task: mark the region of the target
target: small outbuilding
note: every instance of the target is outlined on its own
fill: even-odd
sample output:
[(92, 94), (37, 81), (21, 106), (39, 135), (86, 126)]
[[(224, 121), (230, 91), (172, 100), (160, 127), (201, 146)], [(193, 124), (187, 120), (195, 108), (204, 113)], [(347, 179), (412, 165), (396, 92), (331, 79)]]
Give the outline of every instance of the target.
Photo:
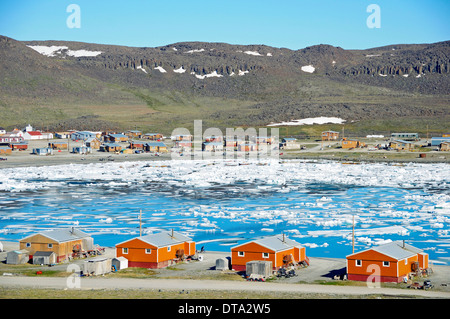
[(28, 262), (30, 258), (29, 257), (29, 251), (25, 249), (20, 249), (22, 250), (17, 250), (9, 251), (7, 254), (6, 264), (24, 264)]
[(32, 257), (33, 264), (44, 265), (53, 265), (57, 263), (57, 258), (56, 254), (52, 251), (36, 251)]
[(92, 275), (94, 276), (103, 275), (111, 272), (112, 266), (112, 259), (110, 258), (97, 257), (89, 260), (86, 260), (83, 265), (83, 274), (86, 275)]
[(230, 268), (230, 259), (225, 257), (221, 258), (216, 259), (216, 264), (215, 269), (218, 270), (224, 271), (225, 270), (229, 270)]
[(112, 259), (112, 266), (116, 271), (128, 268), (128, 259), (122, 256), (120, 256)]
[(255, 276), (260, 277), (267, 278), (271, 276), (273, 271), (272, 262), (270, 261), (254, 260), (256, 261), (251, 261), (246, 263), (246, 275), (249, 276)]

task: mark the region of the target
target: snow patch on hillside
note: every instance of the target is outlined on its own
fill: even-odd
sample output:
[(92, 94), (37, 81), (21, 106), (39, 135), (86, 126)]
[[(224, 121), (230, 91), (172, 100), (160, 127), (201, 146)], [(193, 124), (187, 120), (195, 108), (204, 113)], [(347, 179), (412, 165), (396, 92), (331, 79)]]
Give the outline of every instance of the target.
[(314, 65), (306, 65), (308, 66), (303, 66), (302, 65), (301, 70), (305, 72), (312, 73), (315, 71), (315, 67), (312, 66)]
[(296, 120), (293, 120), (289, 122), (272, 123), (266, 126), (278, 126), (293, 125), (291, 126), (299, 125), (303, 125), (324, 124), (341, 124), (347, 120), (335, 117), (317, 117), (315, 118), (308, 118)]
[(66, 54), (70, 56), (77, 57), (89, 57), (96, 56), (102, 53), (102, 51), (98, 51), (78, 50), (68, 50), (68, 46), (37, 46), (27, 45), (27, 46), (41, 54), (50, 57), (54, 57), (58, 55), (62, 55), (63, 54), (63, 50), (67, 50)]

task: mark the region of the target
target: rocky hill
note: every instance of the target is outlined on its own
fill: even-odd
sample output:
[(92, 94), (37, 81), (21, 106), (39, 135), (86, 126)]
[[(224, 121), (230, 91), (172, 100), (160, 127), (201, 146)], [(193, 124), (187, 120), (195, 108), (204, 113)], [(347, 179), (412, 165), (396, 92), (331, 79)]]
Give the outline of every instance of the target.
[[(62, 41), (37, 41), (23, 42), (1, 36), (0, 41), (0, 112), (5, 115), (3, 126), (12, 126), (32, 121), (60, 128), (78, 119), (96, 118), (96, 126), (101, 119), (108, 126), (150, 126), (160, 125), (167, 128), (180, 125), (199, 116), (211, 125), (265, 125), (271, 122), (318, 116), (338, 116), (348, 121), (382, 119), (397, 117), (411, 118), (426, 117), (446, 118), (449, 114), (450, 41), (431, 44), (402, 44), (364, 50), (346, 50), (328, 45), (318, 45), (299, 50), (293, 50), (262, 45), (234, 45), (222, 43), (187, 42), (152, 48), (141, 48)], [(126, 107), (126, 116), (117, 110), (107, 111), (110, 105)], [(136, 111), (136, 120), (130, 116)], [(144, 104), (148, 111), (141, 109)]]

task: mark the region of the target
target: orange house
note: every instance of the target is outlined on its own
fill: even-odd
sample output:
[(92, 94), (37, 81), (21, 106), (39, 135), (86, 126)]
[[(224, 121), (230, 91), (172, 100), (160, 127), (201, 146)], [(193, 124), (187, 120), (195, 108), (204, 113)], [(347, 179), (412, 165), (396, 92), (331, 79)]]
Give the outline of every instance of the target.
[(326, 132), (322, 132), (322, 140), (325, 141), (330, 141), (337, 140), (339, 136), (339, 132), (331, 131), (324, 131)]
[(134, 238), (118, 244), (116, 246), (116, 257), (125, 257), (128, 261), (128, 267), (162, 268), (169, 266), (177, 262), (182, 260), (187, 256), (193, 256), (196, 252), (196, 246), (192, 239), (177, 232), (163, 232)]
[(310, 263), (305, 253), (305, 247), (301, 245), (297, 242), (288, 238), (284, 235), (279, 235), (271, 236), (256, 240), (251, 241), (231, 248), (231, 260), (232, 268), (237, 271), (245, 271), (247, 262), (260, 260), (261, 261), (271, 261), (274, 269), (276, 269), (300, 263), (304, 261)]
[(25, 249), (29, 251), (30, 258), (31, 260), (36, 252), (54, 252), (58, 263), (63, 261), (72, 257), (75, 251), (88, 251), (94, 249), (93, 239), (91, 236), (75, 228), (67, 228), (63, 229), (59, 229), (41, 232), (24, 238), (19, 241), (20, 249)]
[(347, 256), (347, 274), (349, 280), (365, 281), (370, 277), (380, 282), (400, 282), (411, 273), (415, 273), (420, 270), (428, 268), (428, 254), (424, 253), (423, 250), (416, 248), (401, 241), (395, 241), (368, 249), (357, 253), (352, 254)]

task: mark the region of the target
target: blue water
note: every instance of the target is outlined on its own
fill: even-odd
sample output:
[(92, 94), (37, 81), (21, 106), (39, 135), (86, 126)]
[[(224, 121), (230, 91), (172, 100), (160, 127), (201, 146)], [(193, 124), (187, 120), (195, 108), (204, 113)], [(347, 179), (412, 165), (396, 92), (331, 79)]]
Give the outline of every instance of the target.
[(69, 181), (63, 187), (21, 192), (0, 192), (0, 240), (18, 240), (35, 232), (61, 227), (75, 226), (93, 235), (95, 243), (101, 246), (111, 246), (139, 235), (139, 215), (142, 210), (142, 229), (144, 234), (173, 229), (191, 236), (197, 243), (197, 247), (212, 251), (228, 251), (235, 245), (257, 237), (285, 233), (291, 238), (306, 246), (307, 256), (343, 258), (352, 252), (351, 239), (353, 216), (355, 216), (356, 243), (355, 251), (361, 250), (382, 241), (403, 239), (414, 246), (424, 249), (436, 263), (450, 264), (450, 242), (448, 234), (448, 215), (439, 213), (434, 195), (438, 194), (439, 190), (420, 188), (366, 187), (328, 183), (309, 183), (283, 191), (279, 188), (255, 189), (243, 184), (219, 185), (205, 189), (184, 188), (142, 183), (137, 187), (124, 186), (111, 188), (94, 182)]

